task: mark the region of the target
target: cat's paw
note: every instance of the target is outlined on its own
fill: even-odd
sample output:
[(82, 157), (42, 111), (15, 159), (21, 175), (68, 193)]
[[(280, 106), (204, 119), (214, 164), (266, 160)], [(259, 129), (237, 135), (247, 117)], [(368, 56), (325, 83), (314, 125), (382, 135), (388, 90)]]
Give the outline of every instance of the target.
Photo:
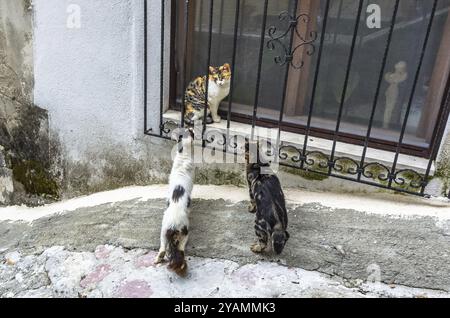
[(214, 124), (215, 123), (220, 123), (222, 119), (220, 118), (222, 117), (217, 116), (219, 117), (213, 117)]
[(250, 203), (248, 207), (248, 212), (253, 214), (256, 213), (257, 209), (255, 204), (254, 203)]
[(267, 246), (264, 246), (259, 243), (254, 243), (250, 248), (252, 252), (257, 253), (262, 253), (266, 247)]
[(154, 265), (160, 264), (164, 262), (165, 261), (164, 257), (165, 259), (165, 252), (159, 252), (157, 256), (155, 257), (154, 261)]

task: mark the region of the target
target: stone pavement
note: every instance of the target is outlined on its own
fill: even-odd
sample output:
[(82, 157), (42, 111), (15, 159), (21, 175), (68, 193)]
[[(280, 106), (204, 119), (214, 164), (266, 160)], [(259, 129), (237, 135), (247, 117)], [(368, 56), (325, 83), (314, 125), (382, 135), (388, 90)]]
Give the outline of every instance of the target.
[[(200, 188), (193, 202), (189, 245), (187, 249), (189, 272), (188, 278), (182, 279), (167, 271), (165, 266), (153, 267), (152, 260), (158, 247), (159, 227), (165, 206), (163, 186), (138, 189), (125, 189), (113, 192), (101, 200), (94, 196), (35, 209), (17, 207), (0, 209), (0, 297), (222, 297), (232, 295), (238, 297), (449, 297), (450, 283), (450, 264), (449, 260), (450, 226), (448, 206), (436, 203), (421, 206), (395, 205), (396, 210), (382, 214), (375, 211), (384, 208), (377, 205), (372, 214), (344, 207), (337, 201), (330, 202), (328, 194), (288, 192), (290, 239), (283, 254), (276, 258), (273, 254), (255, 255), (248, 249), (254, 239), (252, 215), (246, 213), (246, 189), (207, 186)], [(360, 209), (350, 197), (346, 202)], [(401, 211), (411, 211), (411, 215), (399, 215)], [(319, 200), (322, 195), (328, 199)]]
[(189, 277), (181, 278), (170, 272), (162, 265), (154, 267), (153, 262), (156, 252), (139, 249), (128, 250), (107, 245), (97, 246), (95, 252), (70, 252), (61, 247), (51, 247), (39, 255), (22, 256), (16, 253), (8, 255), (6, 263), (0, 266), (0, 297), (83, 297), (94, 298), (105, 297), (136, 298), (159, 297), (174, 297), (178, 298), (189, 297), (257, 297), (448, 297), (447, 293), (388, 285), (378, 283), (360, 283), (356, 286), (351, 287), (346, 283), (319, 273), (267, 262), (243, 265), (227, 260), (189, 257)]

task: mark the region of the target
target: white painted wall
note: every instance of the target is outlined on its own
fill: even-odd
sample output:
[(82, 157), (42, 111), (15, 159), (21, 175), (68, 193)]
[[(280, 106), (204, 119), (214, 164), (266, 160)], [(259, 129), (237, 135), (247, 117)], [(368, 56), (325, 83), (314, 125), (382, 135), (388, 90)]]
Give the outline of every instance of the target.
[[(34, 12), (34, 49), (35, 83), (34, 98), (37, 105), (49, 111), (51, 130), (58, 135), (69, 156), (73, 159), (81, 159), (86, 151), (116, 144), (131, 150), (136, 139), (143, 137), (144, 124), (143, 95), (143, 68), (144, 4), (143, 0), (33, 0)], [(160, 47), (160, 1), (148, 1), (149, 11), (148, 21), (149, 31), (149, 119), (158, 118), (154, 107), (159, 108), (159, 71)], [(78, 4), (81, 9), (81, 29), (71, 29), (66, 26), (68, 16), (67, 9), (70, 4)], [(160, 124), (154, 121), (153, 125)]]

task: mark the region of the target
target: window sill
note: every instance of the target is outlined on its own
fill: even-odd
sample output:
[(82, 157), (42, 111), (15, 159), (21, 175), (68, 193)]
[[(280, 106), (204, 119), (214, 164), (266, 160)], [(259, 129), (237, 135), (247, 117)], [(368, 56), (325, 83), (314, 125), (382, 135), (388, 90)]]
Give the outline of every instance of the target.
[[(421, 174), (425, 174), (428, 165), (429, 159), (408, 155), (400, 154), (397, 166), (397, 171), (405, 169), (411, 169)], [(389, 167), (391, 166), (395, 156), (394, 152), (376, 149), (368, 147), (365, 162), (368, 163), (379, 163)], [(337, 142), (336, 151), (336, 157), (347, 157), (355, 160), (359, 162), (364, 147), (347, 143)], [(315, 137), (310, 137), (308, 143), (308, 151), (318, 151), (329, 155), (333, 142), (332, 140)], [(301, 148), (305, 135), (282, 131), (281, 134), (281, 143), (293, 146), (297, 148)], [(231, 121), (230, 135), (237, 135), (246, 136), (251, 133), (251, 125)], [(164, 120), (179, 123), (181, 116), (179, 111), (169, 110), (163, 116)], [(225, 119), (220, 123), (214, 123), (207, 126), (207, 130), (217, 130), (226, 133), (227, 127), (227, 123)], [(256, 136), (267, 137), (269, 129), (264, 127), (256, 127), (255, 132)], [(433, 164), (431, 169), (430, 176), (433, 176), (435, 172), (435, 165)]]

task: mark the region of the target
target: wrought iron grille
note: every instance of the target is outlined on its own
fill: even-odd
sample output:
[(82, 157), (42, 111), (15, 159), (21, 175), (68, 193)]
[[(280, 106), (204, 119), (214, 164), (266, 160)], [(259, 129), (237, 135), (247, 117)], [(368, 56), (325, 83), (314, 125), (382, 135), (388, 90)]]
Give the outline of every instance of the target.
[[(277, 151), (281, 165), (321, 175), (325, 177), (329, 176), (408, 194), (427, 197), (426, 188), (431, 178), (433, 163), (436, 159), (450, 110), (450, 80), (448, 81), (431, 145), (431, 153), (425, 170), (419, 172), (413, 169), (399, 169), (399, 157), (405, 144), (405, 136), (413, 102), (431, 35), (439, 0), (433, 0), (433, 4), (426, 20), (424, 38), (417, 39), (420, 46), (420, 56), (413, 77), (413, 83), (405, 111), (398, 140), (395, 144), (394, 158), (390, 165), (369, 160), (367, 155), (382, 86), (389, 56), (401, 0), (395, 2), (376, 85), (375, 95), (371, 104), (370, 116), (360, 158), (356, 159), (352, 156), (339, 156), (336, 151), (346, 100), (346, 96), (361, 24), (361, 19), (364, 13), (364, 0), (359, 0), (346, 67), (343, 89), (340, 100), (336, 124), (331, 140), (333, 145), (325, 152), (310, 149), (309, 141), (311, 135), (312, 121), (318, 95), (318, 84), (330, 11), (330, 3), (338, 0), (324, 0), (325, 5), (320, 32), (313, 30), (303, 34), (298, 30), (299, 24), (311, 24), (311, 16), (307, 13), (298, 14), (299, 0), (294, 1), (292, 12), (284, 11), (279, 14), (279, 21), (285, 25), (284, 30), (276, 26), (269, 25), (267, 19), (269, 0), (263, 0), (263, 7), (256, 81), (256, 90), (249, 133), (254, 138), (258, 120), (257, 112), (260, 105), (260, 96), (263, 56), (266, 51), (277, 52), (273, 62), (285, 70), (283, 95), (277, 124), (278, 128)], [(184, 5), (183, 31), (185, 29), (182, 70), (182, 83), (185, 88), (189, 79), (186, 71), (188, 60), (186, 54), (189, 38), (189, 0), (181, 1), (161, 0), (160, 67), (160, 106), (159, 113), (153, 115), (159, 118), (159, 126), (155, 128), (149, 125), (147, 81), (149, 37), (148, 20), (148, 4), (145, 0), (145, 52), (144, 56), (145, 84), (144, 106), (145, 110), (145, 135), (169, 139), (173, 129), (185, 126), (184, 120), (185, 104), (183, 99), (179, 120), (165, 119), (164, 114), (165, 109), (164, 84), (167, 80), (164, 67), (170, 58), (166, 51), (168, 35), (166, 29), (167, 7)], [(295, 56), (301, 48), (309, 56), (316, 55), (311, 95), (304, 135), (300, 137), (300, 146), (282, 142), (281, 136), (289, 74), (303, 68), (305, 62)], [(206, 147), (212, 144), (224, 152), (236, 152), (237, 147), (236, 136), (227, 131), (212, 131), (203, 120), (202, 135), (202, 146)], [(211, 63), (214, 12), (217, 0), (203, 0), (209, 3), (207, 49), (207, 58), (204, 66), (205, 74), (209, 74), (209, 67)], [(233, 38), (233, 48), (231, 64), (232, 75), (236, 69), (239, 26), (241, 14), (241, 0), (229, 0), (236, 2), (234, 15)], [(231, 126), (231, 113), (236, 85), (233, 77), (228, 101), (227, 128)], [(208, 97), (208, 83), (205, 90)], [(205, 106), (205, 119), (207, 114)]]

